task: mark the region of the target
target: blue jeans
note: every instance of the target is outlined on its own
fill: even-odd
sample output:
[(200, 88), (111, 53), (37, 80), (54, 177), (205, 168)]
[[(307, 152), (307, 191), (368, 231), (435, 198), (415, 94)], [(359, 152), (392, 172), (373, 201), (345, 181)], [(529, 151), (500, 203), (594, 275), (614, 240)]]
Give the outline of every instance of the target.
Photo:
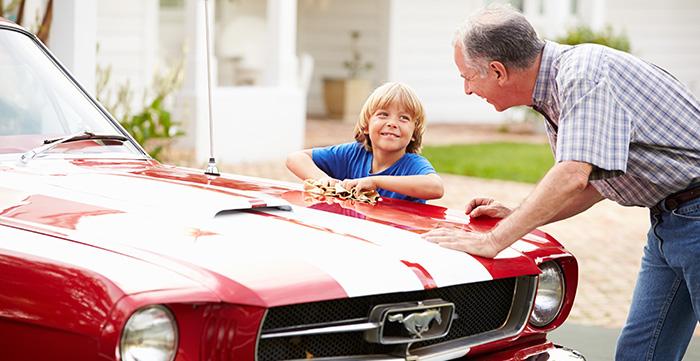
[(678, 360), (682, 359), (700, 316), (700, 198), (683, 203), (676, 210), (669, 210), (663, 207), (661, 212), (651, 212), (651, 226), (649, 232), (628, 318), (618, 341), (615, 360), (645, 361), (656, 360)]

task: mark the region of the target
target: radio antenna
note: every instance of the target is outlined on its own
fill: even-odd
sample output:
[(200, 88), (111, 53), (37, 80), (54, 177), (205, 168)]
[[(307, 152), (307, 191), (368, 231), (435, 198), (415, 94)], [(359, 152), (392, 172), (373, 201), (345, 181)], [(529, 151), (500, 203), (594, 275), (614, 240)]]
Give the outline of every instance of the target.
[(205, 172), (206, 175), (219, 176), (220, 174), (218, 170), (214, 156), (213, 135), (212, 105), (211, 65), (210, 64), (210, 46), (209, 23), (209, 7), (208, 9), (209, 0), (204, 0), (205, 10), (205, 15), (206, 53), (207, 79), (207, 85), (208, 93), (207, 91), (208, 110), (210, 155), (207, 168)]

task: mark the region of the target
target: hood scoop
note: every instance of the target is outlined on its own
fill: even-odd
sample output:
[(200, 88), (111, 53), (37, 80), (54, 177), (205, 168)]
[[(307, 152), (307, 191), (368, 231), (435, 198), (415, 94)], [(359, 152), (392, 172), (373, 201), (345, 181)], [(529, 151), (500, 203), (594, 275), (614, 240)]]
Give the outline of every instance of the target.
[(209, 202), (201, 202), (198, 204), (193, 204), (185, 212), (195, 215), (205, 216), (203, 218), (218, 218), (242, 212), (251, 211), (292, 211), (291, 205), (282, 199), (268, 198), (244, 198), (232, 199), (225, 197), (220, 199), (210, 199)]
[(87, 173), (69, 173), (61, 177), (43, 175), (30, 177), (18, 176), (14, 179), (9, 175), (3, 182), (19, 192), (25, 191), (29, 194), (39, 194), (59, 199), (71, 200), (98, 207), (126, 212), (167, 215), (177, 217), (184, 216), (188, 218), (210, 219), (221, 215), (250, 210), (267, 210), (290, 211), (292, 206), (284, 199), (268, 196), (260, 192), (218, 187), (153, 177), (135, 176), (131, 174)]
[(271, 205), (263, 204), (261, 205), (256, 205), (249, 207), (239, 207), (235, 208), (223, 209), (215, 213), (215, 218), (241, 212), (242, 211), (254, 210), (259, 211), (291, 211), (292, 207), (288, 204), (279, 204)]

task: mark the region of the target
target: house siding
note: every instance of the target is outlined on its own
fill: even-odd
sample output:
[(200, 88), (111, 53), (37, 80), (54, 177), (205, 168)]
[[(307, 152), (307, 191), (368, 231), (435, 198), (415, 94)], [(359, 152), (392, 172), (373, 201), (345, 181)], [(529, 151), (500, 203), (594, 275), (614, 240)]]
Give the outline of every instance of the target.
[(112, 70), (110, 84), (113, 88), (128, 81), (134, 92), (132, 108), (141, 104), (143, 91), (152, 81), (157, 62), (158, 47), (158, 0), (127, 0), (115, 1), (99, 0), (97, 8), (97, 23), (96, 36), (99, 49), (96, 60), (97, 64), (102, 67), (111, 66)]
[(639, 0), (633, 3), (622, 0), (608, 0), (607, 5), (606, 21), (613, 25), (614, 29), (625, 32), (629, 37), (633, 53), (667, 70), (688, 86), (695, 96), (700, 96), (700, 42), (696, 39), (700, 38), (700, 26), (697, 21), (700, 17), (700, 3), (696, 0), (669, 0), (665, 1), (649, 0)]
[(419, 0), (393, 0), (391, 10), (389, 69), (389, 80), (404, 82), (414, 87), (425, 106), (427, 121), (432, 122), (487, 122), (501, 120), (505, 115), (494, 110), (492, 106), (476, 96), (465, 96), (463, 89), (463, 82), (454, 64), (452, 41), (457, 28), (471, 12), (482, 4), (482, 0), (443, 0), (437, 7), (435, 3)]
[[(415, 88), (425, 105), (428, 120), (434, 122), (495, 122), (518, 116), (508, 111), (499, 113), (489, 104), (477, 97), (464, 95), (462, 82), (454, 67), (451, 42), (455, 29), (473, 11), (484, 4), (483, 0), (441, 0), (438, 6), (435, 2), (420, 0), (393, 0), (348, 2), (329, 0), (321, 3), (299, 2), (298, 50), (310, 52), (316, 60), (315, 74), (308, 100), (310, 114), (324, 114), (321, 80), (323, 76), (343, 74), (342, 61), (348, 57), (346, 34), (352, 29), (361, 29), (363, 33), (362, 46), (363, 54), (377, 66), (373, 75), (375, 84), (387, 80), (404, 82)], [(668, 70), (689, 87), (696, 96), (700, 93), (700, 43), (696, 41), (700, 36), (700, 27), (696, 24), (700, 15), (700, 3), (695, 0), (641, 0), (632, 4), (624, 0), (601, 0), (578, 4), (579, 14), (573, 13), (573, 1), (559, 0), (555, 2), (526, 0), (525, 12), (542, 37), (552, 39), (564, 34), (567, 27), (583, 22), (596, 26), (610, 24), (618, 31), (624, 30), (630, 39), (633, 53)], [(384, 7), (383, 15), (378, 14), (377, 6)], [(366, 34), (377, 34), (370, 38)]]
[(366, 75), (375, 86), (386, 80), (386, 33), (388, 28), (387, 19), (388, 0), (378, 0), (336, 1), (331, 0), (319, 2), (298, 1), (297, 46), (298, 53), (308, 53), (314, 58), (314, 70), (309, 89), (307, 110), (310, 115), (324, 115), (326, 112), (323, 100), (322, 82), (324, 77), (346, 77), (347, 71), (343, 66), (343, 62), (351, 58), (350, 41), (350, 32), (354, 30), (361, 31), (359, 46), (364, 61), (369, 61), (375, 66)]

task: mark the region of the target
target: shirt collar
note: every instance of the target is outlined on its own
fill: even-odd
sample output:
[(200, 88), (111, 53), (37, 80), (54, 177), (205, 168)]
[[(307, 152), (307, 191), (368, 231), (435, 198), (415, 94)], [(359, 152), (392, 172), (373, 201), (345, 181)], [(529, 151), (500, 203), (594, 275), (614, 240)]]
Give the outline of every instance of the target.
[(532, 96), (533, 100), (533, 105), (540, 107), (544, 104), (546, 99), (550, 96), (551, 88), (557, 73), (557, 69), (553, 65), (560, 55), (569, 46), (560, 45), (554, 42), (545, 40), (545, 45), (542, 52), (541, 61), (538, 74)]

